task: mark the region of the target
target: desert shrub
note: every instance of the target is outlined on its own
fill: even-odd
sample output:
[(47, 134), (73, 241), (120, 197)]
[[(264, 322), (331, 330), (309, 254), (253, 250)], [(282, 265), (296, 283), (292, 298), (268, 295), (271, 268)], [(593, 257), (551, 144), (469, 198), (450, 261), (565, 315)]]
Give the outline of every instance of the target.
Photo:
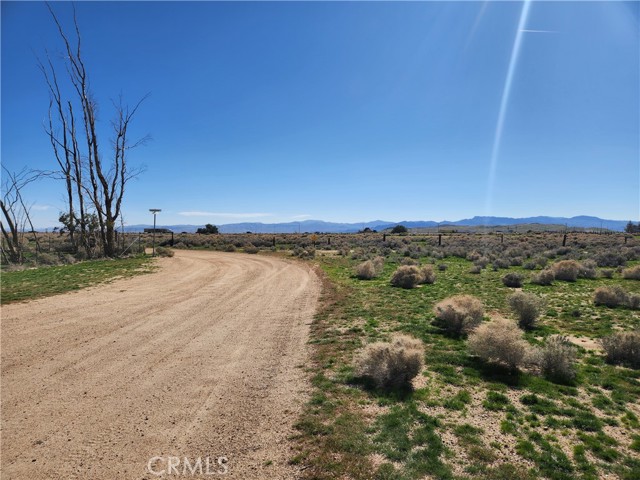
[(523, 268), (527, 269), (528, 270), (533, 270), (537, 268), (543, 268), (547, 266), (548, 260), (546, 257), (542, 256), (538, 256), (536, 257), (531, 259), (523, 263)]
[(600, 271), (602, 278), (613, 278), (614, 270), (610, 269), (604, 269)]
[[(472, 261), (474, 262), (482, 257), (482, 255), (478, 252), (474, 250), (468, 253), (467, 254), (465, 258), (470, 261)], [(488, 259), (487, 262), (488, 264)]]
[(436, 279), (436, 275), (432, 266), (433, 265), (425, 265), (420, 269), (421, 277), (420, 283), (425, 284), (432, 284), (434, 283)]
[(378, 275), (383, 272), (384, 266), (384, 257), (380, 256), (375, 256), (372, 260), (373, 265), (377, 276)]
[(627, 292), (619, 286), (603, 286), (596, 289), (594, 293), (594, 301), (595, 305), (602, 305), (613, 308), (627, 304)]
[(545, 269), (537, 273), (532, 275), (531, 279), (531, 283), (544, 286), (552, 284), (555, 279), (555, 272), (551, 269)]
[(617, 332), (601, 339), (600, 342), (606, 354), (606, 361), (611, 364), (624, 365), (634, 368), (640, 368), (640, 330), (635, 331), (621, 332)]
[(235, 246), (232, 244), (228, 244), (223, 247), (223, 251), (228, 252), (235, 252), (236, 250)]
[(486, 268), (486, 267), (490, 262), (489, 258), (488, 258), (484, 256), (477, 259), (473, 262), (475, 266), (478, 266), (482, 269)]
[(413, 288), (421, 282), (422, 278), (421, 270), (417, 266), (411, 265), (405, 265), (398, 267), (391, 277), (391, 283), (393, 286), (408, 289)]
[(484, 309), (482, 303), (478, 298), (468, 295), (460, 295), (447, 298), (435, 305), (434, 310), (436, 317), (436, 323), (442, 327), (450, 334), (456, 336), (467, 334), (477, 327), (482, 321), (484, 314)]
[(630, 292), (627, 296), (626, 301), (626, 305), (631, 309), (636, 310), (640, 309), (640, 295), (636, 294), (631, 294)]
[(56, 255), (44, 252), (39, 252), (37, 256), (37, 263), (40, 265), (57, 265), (61, 263), (60, 258)]
[(540, 352), (540, 366), (542, 374), (547, 378), (552, 381), (560, 383), (570, 383), (574, 381), (576, 376), (575, 362), (576, 356), (576, 349), (565, 336), (555, 335), (548, 338)]
[(504, 365), (513, 370), (517, 369), (523, 362), (527, 353), (528, 344), (523, 337), (523, 333), (514, 322), (503, 318), (499, 318), (487, 323), (483, 324), (476, 328), (469, 336), (468, 344), (470, 353), (480, 358), (486, 362), (500, 364)]
[(635, 265), (635, 266), (627, 268), (622, 271), (622, 275), (624, 279), (640, 280), (640, 265)]
[(542, 303), (540, 298), (533, 294), (524, 292), (516, 292), (508, 297), (508, 302), (510, 307), (516, 315), (518, 320), (518, 325), (522, 328), (528, 330), (534, 328), (540, 313)]
[(252, 243), (248, 243), (244, 245), (243, 249), (245, 253), (252, 254), (256, 254), (259, 252), (259, 248), (252, 244)]
[(611, 252), (607, 252), (605, 253), (599, 254), (596, 258), (597, 265), (600, 267), (613, 267), (624, 266), (626, 263), (626, 259), (622, 255)]
[(584, 261), (579, 264), (578, 277), (580, 278), (593, 279), (597, 277), (597, 263), (593, 260), (589, 259)]
[(390, 390), (410, 387), (412, 379), (419, 374), (423, 366), (424, 354), (424, 349), (421, 341), (406, 335), (399, 334), (392, 337), (391, 342), (378, 342), (367, 345), (356, 360), (355, 371), (356, 375), (371, 379), (378, 388)]
[(502, 277), (502, 281), (505, 286), (513, 288), (518, 288), (522, 286), (523, 277), (520, 273), (511, 272)]
[(509, 260), (510, 266), (522, 266), (524, 261), (522, 257), (516, 256), (518, 257), (513, 257)]
[(411, 266), (415, 266), (419, 265), (419, 262), (415, 259), (409, 257), (405, 257), (400, 260), (400, 265)]
[(159, 246), (155, 248), (155, 252), (157, 256), (166, 257), (171, 257), (175, 256), (173, 250), (163, 247)]
[(355, 267), (355, 273), (358, 278), (368, 280), (375, 278), (377, 275), (376, 269), (374, 264), (372, 260), (368, 260), (362, 263), (361, 263)]
[(294, 250), (294, 256), (297, 256), (302, 259), (311, 259), (315, 258), (316, 251), (315, 248), (310, 247), (308, 248), (296, 247)]
[(482, 267), (479, 265), (474, 265), (470, 268), (469, 273), (474, 274), (480, 274), (482, 271)]
[(578, 262), (574, 260), (562, 260), (552, 265), (553, 270), (555, 275), (555, 279), (560, 280), (572, 282), (576, 281), (578, 276), (580, 266)]
[(494, 270), (503, 269), (507, 269), (509, 268), (511, 264), (509, 260), (504, 258), (495, 258), (492, 262), (492, 263)]
[(61, 261), (65, 264), (73, 264), (77, 263), (78, 259), (77, 261), (76, 257), (70, 254), (65, 254), (61, 255)]

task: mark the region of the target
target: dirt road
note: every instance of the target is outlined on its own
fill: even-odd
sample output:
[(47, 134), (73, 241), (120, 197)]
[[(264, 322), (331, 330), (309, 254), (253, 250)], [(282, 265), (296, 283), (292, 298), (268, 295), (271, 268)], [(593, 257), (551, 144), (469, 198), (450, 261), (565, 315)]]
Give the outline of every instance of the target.
[(296, 478), (296, 468), (286, 464), (291, 454), (288, 439), (304, 398), (305, 382), (301, 366), (306, 360), (308, 331), (321, 286), (313, 273), (303, 266), (268, 257), (212, 252), (178, 251), (173, 258), (159, 259), (160, 271), (56, 297), (2, 307), (1, 355), (2, 479), (45, 479), (240, 478)]

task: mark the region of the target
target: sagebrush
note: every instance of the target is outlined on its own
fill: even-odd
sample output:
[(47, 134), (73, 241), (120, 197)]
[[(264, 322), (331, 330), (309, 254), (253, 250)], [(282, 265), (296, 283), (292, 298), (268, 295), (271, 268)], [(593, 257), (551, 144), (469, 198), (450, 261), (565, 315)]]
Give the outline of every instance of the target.
[(421, 341), (410, 336), (402, 334), (398, 334), (393, 336), (390, 342), (378, 342), (367, 345), (356, 360), (355, 371), (357, 376), (369, 378), (377, 388), (390, 390), (410, 387), (412, 379), (419, 374), (422, 369), (424, 360), (424, 348)]
[(523, 333), (513, 321), (502, 318), (497, 318), (476, 328), (469, 336), (468, 342), (469, 352), (473, 355), (477, 356), (486, 362), (500, 364), (514, 370), (522, 365), (527, 354), (528, 346), (527, 342), (523, 339)]
[(470, 295), (459, 295), (447, 298), (435, 305), (434, 310), (436, 317), (436, 322), (450, 334), (456, 336), (467, 334), (477, 327), (482, 322), (484, 315), (484, 308), (482, 302), (477, 298)]
[(508, 297), (508, 302), (510, 307), (516, 315), (520, 327), (526, 330), (533, 329), (535, 326), (541, 311), (542, 303), (541, 299), (532, 293), (522, 292), (516, 292)]
[(640, 331), (617, 332), (612, 334), (599, 340), (605, 352), (607, 362), (612, 364), (625, 365), (636, 369), (640, 368)]
[(540, 368), (543, 375), (550, 380), (559, 383), (570, 383), (574, 381), (576, 377), (576, 370), (575, 366), (576, 354), (576, 350), (567, 337), (559, 335), (548, 337), (540, 351)]

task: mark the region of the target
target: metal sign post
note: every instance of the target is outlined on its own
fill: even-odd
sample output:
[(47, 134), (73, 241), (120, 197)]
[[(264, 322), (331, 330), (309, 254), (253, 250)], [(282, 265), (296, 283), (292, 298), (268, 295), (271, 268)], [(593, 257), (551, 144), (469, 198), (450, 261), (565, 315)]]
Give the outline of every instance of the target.
[(156, 223), (156, 217), (157, 213), (161, 211), (161, 209), (155, 209), (153, 208), (148, 210), (153, 214), (154, 221), (153, 230), (153, 241), (152, 256), (155, 256), (155, 243)]

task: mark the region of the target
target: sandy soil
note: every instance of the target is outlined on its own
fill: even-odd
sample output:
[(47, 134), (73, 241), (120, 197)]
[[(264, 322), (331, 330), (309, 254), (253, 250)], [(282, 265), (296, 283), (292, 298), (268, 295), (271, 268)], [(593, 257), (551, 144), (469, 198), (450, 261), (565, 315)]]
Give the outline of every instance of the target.
[[(78, 292), (2, 307), (1, 357), (2, 479), (123, 479), (200, 477), (185, 468), (184, 456), (196, 471), (199, 456), (202, 460), (202, 478), (296, 478), (296, 468), (286, 464), (292, 454), (288, 437), (305, 397), (306, 382), (301, 367), (307, 356), (307, 336), (321, 286), (313, 272), (302, 265), (267, 257), (213, 252), (178, 251), (173, 258), (159, 259), (159, 272), (122, 280)], [(181, 458), (177, 469), (168, 469), (177, 462), (169, 456)], [(218, 457), (227, 457), (224, 467), (218, 466)], [(156, 456), (150, 468), (161, 476), (150, 473), (147, 463)], [(212, 475), (205, 475), (208, 456)]]

